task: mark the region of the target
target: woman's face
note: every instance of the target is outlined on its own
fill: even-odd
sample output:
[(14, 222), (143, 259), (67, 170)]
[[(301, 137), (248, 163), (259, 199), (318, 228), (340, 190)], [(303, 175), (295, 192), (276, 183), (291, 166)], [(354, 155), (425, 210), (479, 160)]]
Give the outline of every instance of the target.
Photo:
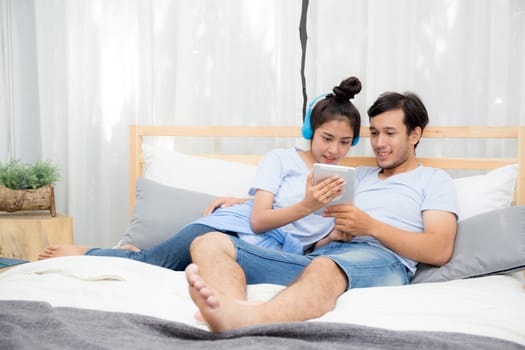
[(319, 163), (332, 164), (338, 163), (348, 152), (350, 150), (353, 137), (353, 130), (346, 118), (341, 118), (329, 121), (322, 124), (315, 130), (312, 140), (311, 147), (311, 151), (315, 161)]

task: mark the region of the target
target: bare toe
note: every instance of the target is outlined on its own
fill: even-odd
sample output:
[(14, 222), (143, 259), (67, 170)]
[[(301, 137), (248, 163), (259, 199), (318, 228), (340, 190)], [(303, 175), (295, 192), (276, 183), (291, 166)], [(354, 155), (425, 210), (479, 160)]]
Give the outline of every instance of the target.
[(85, 246), (63, 245), (53, 245), (46, 248), (43, 252), (38, 255), (38, 260), (57, 257), (66, 256), (70, 256), (83, 255), (91, 248)]
[(186, 269), (185, 274), (187, 279), (189, 292), (192, 299), (199, 310), (197, 320), (206, 322), (211, 331), (220, 332), (258, 323), (256, 315), (255, 309), (259, 303), (247, 303), (244, 301), (240, 301), (219, 293), (210, 286), (208, 286), (200, 274), (198, 265), (190, 264)]

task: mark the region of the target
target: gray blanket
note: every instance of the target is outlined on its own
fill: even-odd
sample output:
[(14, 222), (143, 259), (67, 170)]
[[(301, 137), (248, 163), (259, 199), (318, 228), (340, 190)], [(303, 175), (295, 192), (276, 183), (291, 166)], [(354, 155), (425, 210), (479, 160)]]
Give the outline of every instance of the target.
[(299, 322), (251, 327), (219, 334), (215, 334), (183, 324), (135, 314), (98, 311), (63, 307), (52, 307), (49, 303), (22, 301), (0, 301), (0, 349), (181, 349), (260, 349), (264, 348), (277, 349), (421, 349), (429, 350), (434, 349), (525, 349), (522, 345), (493, 338), (455, 333), (409, 331), (395, 331), (347, 324), (314, 322)]

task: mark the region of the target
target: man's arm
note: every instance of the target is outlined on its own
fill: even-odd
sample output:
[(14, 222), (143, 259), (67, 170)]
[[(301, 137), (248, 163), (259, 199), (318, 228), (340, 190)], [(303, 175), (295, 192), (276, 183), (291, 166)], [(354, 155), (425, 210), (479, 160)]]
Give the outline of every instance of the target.
[(336, 228), (344, 235), (338, 240), (351, 240), (354, 236), (365, 235), (374, 237), (387, 247), (400, 255), (419, 262), (439, 266), (446, 264), (452, 256), (457, 226), (456, 217), (454, 213), (438, 210), (427, 210), (423, 212), (424, 232), (413, 232), (405, 231), (375, 219), (356, 207), (339, 205), (330, 207), (325, 212), (327, 216), (332, 216), (336, 218)]
[(437, 210), (428, 210), (423, 212), (424, 232), (420, 233), (404, 231), (378, 221), (371, 235), (397, 253), (413, 260), (423, 263), (439, 266), (446, 264), (452, 256), (454, 245), (457, 226), (456, 217), (453, 213)]
[(211, 203), (209, 205), (204, 211), (203, 215), (205, 216), (210, 214), (214, 212), (216, 209), (221, 208), (229, 207), (233, 205), (240, 204), (242, 204), (249, 200), (249, 198), (227, 197), (218, 197)]

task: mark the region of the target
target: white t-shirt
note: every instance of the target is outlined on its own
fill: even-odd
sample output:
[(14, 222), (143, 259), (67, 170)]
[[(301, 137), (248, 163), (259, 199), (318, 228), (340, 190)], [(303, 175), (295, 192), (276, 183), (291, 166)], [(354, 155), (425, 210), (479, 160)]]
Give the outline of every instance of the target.
[[(426, 210), (440, 210), (458, 214), (458, 204), (454, 184), (449, 175), (443, 170), (419, 165), (416, 169), (403, 173), (395, 175), (383, 180), (378, 175), (381, 169), (377, 167), (356, 167), (356, 182), (355, 205), (375, 219), (403, 230), (414, 232), (420, 232), (424, 231), (422, 212)], [(369, 236), (357, 236), (351, 241), (358, 242), (365, 242), (386, 248), (374, 238)], [(396, 254), (411, 271), (415, 271), (416, 262)]]

